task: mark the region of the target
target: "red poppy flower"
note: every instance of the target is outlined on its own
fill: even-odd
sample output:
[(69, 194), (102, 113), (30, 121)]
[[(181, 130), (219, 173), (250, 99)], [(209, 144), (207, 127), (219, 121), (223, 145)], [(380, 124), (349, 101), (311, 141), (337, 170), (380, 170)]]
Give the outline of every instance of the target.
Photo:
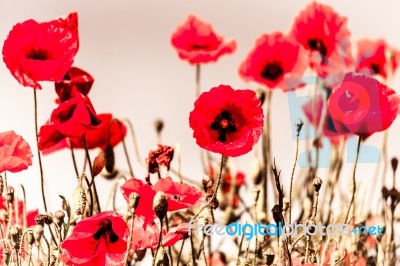
[(9, 131), (0, 133), (0, 173), (5, 171), (14, 172), (19, 172), (28, 168), (32, 163), (32, 156), (31, 150), (28, 144), (22, 137), (18, 135), (13, 131)]
[(386, 79), (388, 76), (388, 74), (392, 76), (396, 70), (398, 64), (400, 60), (400, 52), (388, 46), (384, 40), (369, 40), (365, 39), (361, 40), (357, 43), (358, 49), (356, 70), (370, 75), (378, 75)]
[(122, 193), (127, 201), (129, 200), (129, 195), (133, 192), (138, 193), (141, 197), (136, 211), (136, 215), (143, 218), (145, 226), (152, 223), (156, 216), (152, 206), (154, 197), (157, 191), (163, 191), (168, 201), (168, 211), (173, 211), (194, 206), (202, 203), (202, 193), (196, 188), (188, 185), (175, 182), (169, 177), (166, 178), (160, 179), (153, 187), (149, 185), (141, 180), (134, 178), (129, 179), (125, 184), (121, 186)]
[(287, 90), (294, 89), (302, 84), (300, 80), (308, 64), (307, 54), (306, 54), (304, 49), (290, 38), (277, 31), (276, 33), (262, 35), (256, 42), (255, 46), (250, 52), (245, 60), (241, 65), (239, 69), (240, 76), (246, 81), (253, 81), (272, 89), (275, 88), (280, 88), (286, 91)]
[(335, 72), (342, 72), (350, 67), (353, 63), (350, 44), (350, 33), (347, 28), (347, 18), (341, 16), (329, 6), (314, 2), (306, 7), (295, 19), (291, 33), (297, 41), (305, 47), (310, 53), (311, 58), (310, 66), (316, 70), (320, 76)]
[(39, 135), (39, 141), (38, 146), (39, 144), (39, 149), (42, 153), (42, 154), (46, 155), (65, 148), (69, 147), (69, 142), (67, 138), (57, 130), (57, 128), (55, 125), (48, 122), (48, 123), (44, 125), (40, 128)]
[(78, 92), (84, 95), (88, 95), (89, 92), (94, 82), (93, 78), (90, 74), (79, 68), (75, 67), (71, 67), (68, 71), (64, 76), (63, 80), (55, 83), (55, 88), (56, 92), (59, 97), (58, 101), (63, 102), (68, 100), (72, 98), (75, 93)]
[(146, 160), (148, 171), (150, 173), (155, 173), (159, 170), (159, 166), (165, 166), (169, 171), (170, 167), (170, 164), (173, 158), (174, 153), (174, 149), (172, 147), (164, 145), (159, 144), (156, 146), (150, 151)]
[(217, 61), (221, 55), (233, 53), (236, 49), (236, 41), (225, 42), (223, 37), (215, 33), (211, 25), (200, 20), (194, 16), (189, 16), (183, 24), (179, 26), (173, 34), (171, 40), (172, 44), (177, 51), (180, 58), (187, 61), (191, 64), (197, 64), (213, 62)]
[(162, 245), (163, 247), (175, 245), (178, 241), (183, 240), (188, 238), (188, 223), (182, 223), (170, 229), (168, 233), (162, 236)]
[[(315, 99), (311, 99), (306, 103), (302, 107), (304, 113), (308, 121), (317, 129), (319, 125), (322, 113), (324, 106), (324, 100), (322, 95), (317, 95)], [(322, 132), (325, 137), (329, 138), (330, 142), (334, 145), (338, 145), (345, 134), (337, 131), (334, 126), (330, 114), (326, 113), (325, 121), (324, 119), (323, 123)]]
[[(117, 120), (113, 121), (113, 116), (109, 112), (104, 114), (98, 114), (97, 118), (101, 120), (101, 124), (99, 126), (93, 127), (88, 128), (85, 133), (86, 142), (88, 149), (100, 148), (104, 150), (107, 145), (115, 146), (121, 142), (126, 135), (127, 129), (125, 125)], [(82, 138), (70, 138), (70, 145), (75, 148), (84, 148), (84, 146)]]
[(90, 217), (78, 222), (71, 235), (64, 240), (61, 246), (63, 250), (75, 265), (85, 265), (85, 263), (91, 263), (89, 265), (122, 265), (127, 246), (127, 241), (129, 234), (128, 226), (119, 214), (111, 211), (102, 212), (94, 216)]
[(193, 130), (193, 135), (198, 145), (203, 148), (210, 151), (219, 153), (225, 156), (239, 156), (249, 152), (258, 140), (263, 128), (263, 120), (264, 116), (260, 101), (256, 96), (255, 92), (250, 90), (234, 90), (229, 86), (222, 85), (213, 88), (208, 92), (202, 93), (195, 103), (195, 108), (190, 114), (189, 122), (190, 126)]
[(386, 130), (392, 123), (396, 117), (399, 111), (399, 105), (400, 101), (398, 96), (395, 91), (378, 82), (373, 78), (360, 74), (352, 73), (348, 73), (340, 85), (333, 90), (328, 102), (328, 110), (335, 128), (339, 132), (350, 133), (358, 135), (362, 137), (367, 137), (376, 132)]
[(20, 84), (24, 86), (29, 86), (35, 89), (41, 89), (41, 85), (37, 81), (60, 81), (73, 63), (74, 57), (77, 52), (79, 45), (77, 29), (77, 13), (72, 13), (65, 19), (54, 20), (49, 22), (39, 23), (33, 20), (28, 20), (22, 23), (16, 24), (10, 32), (4, 43), (3, 50), (3, 59), (7, 67)]

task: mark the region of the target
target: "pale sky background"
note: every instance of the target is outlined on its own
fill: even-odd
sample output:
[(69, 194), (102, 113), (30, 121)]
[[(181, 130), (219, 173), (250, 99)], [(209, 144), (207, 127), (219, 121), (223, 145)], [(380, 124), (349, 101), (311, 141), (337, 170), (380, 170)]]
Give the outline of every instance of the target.
[[(121, 118), (129, 117), (134, 124), (143, 157), (156, 142), (156, 136), (153, 129), (153, 121), (158, 117), (165, 121), (163, 144), (180, 143), (182, 151), (182, 173), (200, 181), (202, 173), (198, 157), (199, 153), (188, 124), (188, 117), (194, 103), (194, 67), (180, 60), (170, 44), (170, 36), (178, 24), (182, 23), (189, 14), (194, 14), (213, 24), (215, 30), (229, 39), (234, 38), (239, 46), (235, 54), (220, 58), (219, 63), (202, 66), (202, 89), (207, 90), (220, 84), (228, 84), (235, 88), (256, 88), (253, 84), (245, 85), (238, 76), (238, 66), (252, 47), (256, 38), (262, 34), (277, 31), (288, 32), (295, 16), (311, 1), (298, 0), (218, 1), (207, 0), (199, 1), (134, 1), (130, 0), (110, 1), (60, 1), (40, 0), (34, 1), (0, 0), (0, 43), (2, 44), (14, 24), (32, 18), (42, 22), (77, 11), (79, 18), (80, 47), (74, 65), (83, 68), (94, 76), (95, 80), (90, 96), (97, 113), (110, 112)], [(28, 209), (37, 206), (42, 208), (34, 134), (33, 93), (31, 88), (22, 87), (13, 77), (1, 60), (0, 67), (0, 132), (14, 130), (29, 142), (35, 155), (33, 164), (29, 169), (17, 174), (9, 174), (9, 184), (16, 186), (21, 183), (27, 187)], [(400, 33), (398, 28), (400, 24), (399, 5), (397, 1), (340, 1), (320, 1), (329, 4), (342, 15), (348, 17), (348, 26), (352, 34), (352, 42), (364, 37), (375, 38), (384, 38), (393, 46), (400, 48)], [(278, 90), (273, 96), (272, 111), (272, 124), (273, 154), (282, 173), (283, 182), (287, 190), (292, 165), (295, 143), (292, 137), (288, 101), (288, 96)], [(59, 193), (71, 198), (76, 182), (69, 151), (63, 151), (43, 157), (48, 202), (53, 213), (60, 208)], [(42, 82), (43, 90), (38, 92), (39, 110), (39, 125), (43, 124), (56, 106), (55, 101), (56, 96), (52, 82)], [(389, 158), (398, 154), (400, 126), (397, 119), (390, 130)], [(357, 180), (370, 184), (376, 164), (370, 163), (358, 166)], [(111, 183), (100, 177), (97, 182), (101, 200), (105, 201)], [(237, 160), (239, 169), (245, 172), (249, 170), (250, 153)], [(352, 164), (346, 162), (342, 176), (345, 184), (351, 181)], [(379, 147), (382, 135), (377, 133), (368, 140), (367, 144)], [(120, 145), (117, 149), (118, 166), (127, 169)], [(367, 195), (374, 199), (379, 196), (381, 185), (373, 184), (374, 190)], [(138, 177), (143, 177), (146, 171), (135, 162), (134, 171)], [(397, 92), (400, 85), (397, 77), (393, 86)], [(134, 155), (130, 140), (128, 142), (132, 159)], [(299, 115), (293, 114), (293, 120)], [(83, 152), (77, 156), (82, 158)]]

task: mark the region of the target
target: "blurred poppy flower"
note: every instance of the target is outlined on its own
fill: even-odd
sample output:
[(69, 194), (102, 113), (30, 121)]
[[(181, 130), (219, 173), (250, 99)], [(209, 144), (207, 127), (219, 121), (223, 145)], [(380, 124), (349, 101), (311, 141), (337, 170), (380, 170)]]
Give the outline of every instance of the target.
[(348, 73), (339, 86), (334, 89), (328, 101), (328, 111), (333, 123), (335, 129), (339, 132), (355, 134), (365, 138), (377, 132), (386, 130), (393, 122), (399, 111), (399, 105), (400, 101), (398, 95), (391, 89), (382, 84), (375, 79), (361, 74), (352, 73)]
[(77, 13), (72, 13), (65, 19), (60, 19), (47, 22), (39, 23), (33, 20), (29, 20), (15, 25), (5, 41), (2, 52), (4, 61), (7, 67), (20, 84), (24, 86), (29, 86), (35, 89), (41, 89), (41, 85), (37, 81), (61, 81), (73, 62), (74, 57), (78, 50), (79, 45), (77, 17)]
[[(324, 100), (322, 95), (317, 95), (315, 99), (311, 99), (302, 106), (302, 109), (309, 123), (310, 123), (316, 128), (314, 129), (318, 129), (321, 118), (322, 113), (324, 106)], [(335, 128), (331, 117), (329, 113), (326, 113), (325, 121), (322, 121), (323, 125), (322, 130), (323, 135), (329, 139), (332, 145), (336, 146), (340, 144), (340, 140), (341, 141), (345, 135), (345, 133), (338, 132)]]
[(89, 92), (94, 82), (93, 78), (90, 74), (79, 68), (75, 67), (71, 67), (68, 71), (64, 76), (63, 80), (55, 82), (55, 89), (58, 96), (59, 96), (58, 101), (60, 102), (64, 102), (72, 98), (75, 93), (78, 92), (84, 95), (88, 95)]
[(129, 179), (125, 184), (121, 186), (122, 193), (127, 201), (129, 200), (129, 195), (133, 192), (138, 193), (141, 197), (137, 208), (136, 209), (136, 215), (143, 218), (145, 226), (152, 223), (156, 217), (155, 213), (152, 206), (155, 195), (158, 191), (164, 192), (168, 202), (168, 211), (174, 211), (194, 206), (202, 203), (202, 193), (195, 187), (173, 181), (170, 177), (166, 177), (159, 180), (153, 187), (149, 185), (141, 180), (134, 178)]
[(185, 22), (176, 29), (171, 38), (171, 43), (177, 51), (180, 58), (187, 61), (191, 64), (198, 64), (214, 62), (218, 60), (221, 55), (233, 53), (236, 49), (236, 41), (225, 42), (223, 37), (215, 33), (211, 25), (203, 21), (192, 15), (187, 18)]
[(108, 211), (106, 212), (102, 212), (96, 215), (82, 220), (78, 222), (71, 235), (64, 240), (61, 246), (63, 250), (74, 264), (75, 265), (122, 265), (127, 246), (127, 241), (129, 234), (128, 226), (127, 225), (120, 215), (115, 212)]
[(308, 65), (307, 56), (304, 49), (292, 39), (279, 32), (269, 34), (265, 34), (258, 38), (254, 47), (250, 52), (242, 63), (239, 69), (240, 76), (246, 81), (253, 81), (272, 89), (276, 88), (280, 88), (286, 91), (292, 89), (294, 89), (302, 85), (301, 79), (304, 72)]
[(319, 75), (323, 77), (330, 73), (348, 71), (353, 64), (353, 60), (351, 52), (350, 39), (350, 33), (347, 27), (347, 18), (341, 16), (329, 6), (314, 2), (310, 4), (296, 17), (292, 27), (291, 35), (310, 52), (310, 66), (316, 70)]
[(238, 197), (239, 190), (245, 183), (245, 175), (241, 172), (240, 171), (236, 173), (234, 181), (230, 170), (228, 169), (225, 174), (223, 178), (222, 189), (225, 194), (228, 194), (231, 190), (232, 185), (234, 190), (234, 191), (232, 207), (236, 208), (239, 204), (239, 195)]
[(385, 79), (389, 76), (387, 75), (393, 76), (393, 75), (397, 69), (398, 64), (400, 60), (400, 52), (392, 48), (382, 39), (376, 40), (371, 40), (366, 39), (360, 40), (357, 44), (358, 51), (357, 53), (356, 70), (366, 74), (373, 75), (378, 75)]
[[(24, 209), (25, 207), (23, 201), (19, 200), (16, 200), (11, 203), (11, 208), (12, 206), (13, 210), (17, 210), (18, 212), (14, 211), (11, 213), (11, 217), (7, 216), (8, 221), (0, 220), (3, 224), (7, 224), (9, 221), (12, 226), (15, 225), (19, 225), (23, 229), (26, 224), (26, 227), (30, 227), (36, 224), (35, 220), (35, 216), (39, 214), (38, 209), (31, 210), (24, 213)], [(6, 198), (2, 197), (0, 197), (0, 210), (4, 211), (4, 212), (8, 213), (8, 209), (7, 205), (8, 205)], [(3, 233), (6, 234), (5, 229), (7, 228), (3, 228)], [(15, 206), (17, 201), (19, 206)]]
[[(98, 114), (97, 117), (101, 122), (101, 124), (95, 127), (90, 127), (86, 130), (85, 134), (86, 142), (88, 149), (101, 148), (103, 151), (107, 145), (111, 145), (113, 147), (120, 143), (125, 137), (127, 132), (126, 126), (121, 122), (117, 120), (113, 120), (112, 114), (108, 113)], [(70, 138), (70, 145), (75, 148), (84, 148), (82, 138)]]
[(198, 145), (207, 150), (221, 154), (225, 156), (239, 156), (249, 152), (258, 140), (262, 132), (264, 116), (260, 101), (256, 96), (255, 92), (250, 90), (234, 90), (229, 86), (225, 85), (221, 85), (213, 88), (208, 92), (202, 93), (195, 103), (194, 109), (190, 114), (189, 120), (190, 126), (193, 130), (193, 135)]
[(157, 146), (153, 147), (154, 148), (150, 151), (146, 160), (148, 171), (150, 173), (155, 173), (159, 170), (159, 166), (165, 166), (169, 171), (170, 167), (170, 164), (173, 158), (174, 153), (174, 149), (172, 147), (165, 145), (158, 144)]
[(188, 232), (188, 223), (182, 223), (170, 229), (169, 232), (164, 235), (163, 236), (162, 241), (162, 245), (163, 247), (175, 245), (178, 241), (186, 239), (189, 237)]
[(28, 168), (32, 163), (32, 154), (29, 145), (22, 137), (18, 135), (13, 131), (8, 131), (6, 132), (0, 133), (0, 173), (5, 171), (14, 172), (19, 172)]

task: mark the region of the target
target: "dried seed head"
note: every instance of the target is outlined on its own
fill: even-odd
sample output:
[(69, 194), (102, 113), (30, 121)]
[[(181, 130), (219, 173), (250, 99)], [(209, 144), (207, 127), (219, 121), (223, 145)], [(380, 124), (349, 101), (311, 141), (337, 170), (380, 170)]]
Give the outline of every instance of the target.
[(59, 210), (55, 212), (54, 217), (54, 222), (60, 227), (62, 225), (64, 221), (65, 215), (64, 211), (60, 210)]
[(105, 162), (105, 167), (106, 169), (109, 173), (113, 173), (115, 164), (115, 157), (113, 147), (112, 145), (107, 145), (105, 148), (104, 152)]
[(266, 259), (266, 264), (269, 266), (273, 264), (275, 258), (275, 254), (273, 250), (270, 248), (269, 247), (266, 251), (265, 255)]
[(252, 196), (253, 194), (253, 198), (254, 204), (257, 204), (258, 198), (259, 198), (260, 190), (259, 188), (255, 188), (253, 191)]
[(85, 191), (82, 185), (82, 180), (84, 175), (79, 179), (79, 183), (78, 186), (74, 192), (73, 197), (73, 204), (75, 212), (78, 215), (83, 215), (85, 211), (87, 203), (87, 196)]
[(321, 178), (317, 177), (316, 176), (313, 180), (313, 183), (315, 191), (316, 192), (318, 193), (321, 187), (323, 182)]
[(101, 173), (105, 165), (105, 155), (103, 151), (96, 156), (93, 162), (93, 175), (96, 176)]
[(164, 219), (165, 216), (168, 210), (168, 203), (166, 198), (163, 192), (159, 191), (158, 191), (155, 196), (153, 200), (153, 209), (160, 220)]
[(164, 122), (160, 119), (158, 119), (154, 121), (154, 126), (157, 134), (160, 134), (162, 131), (164, 127)]
[(296, 131), (297, 133), (297, 135), (298, 137), (304, 124), (303, 120), (301, 118), (297, 118), (295, 122)]
[(33, 234), (35, 241), (39, 242), (41, 238), (43, 235), (43, 226), (39, 224), (38, 224), (34, 226), (33, 230)]
[(258, 88), (256, 91), (256, 97), (261, 101), (261, 105), (263, 105), (263, 102), (264, 104), (266, 93), (265, 95), (265, 90), (261, 88)]
[(132, 192), (131, 194), (130, 192), (129, 199), (129, 204), (130, 208), (135, 209), (137, 208), (138, 204), (139, 204), (140, 196), (138, 193), (134, 192)]
[(14, 188), (12, 186), (8, 186), (6, 190), (6, 199), (8, 203), (12, 203), (14, 200)]

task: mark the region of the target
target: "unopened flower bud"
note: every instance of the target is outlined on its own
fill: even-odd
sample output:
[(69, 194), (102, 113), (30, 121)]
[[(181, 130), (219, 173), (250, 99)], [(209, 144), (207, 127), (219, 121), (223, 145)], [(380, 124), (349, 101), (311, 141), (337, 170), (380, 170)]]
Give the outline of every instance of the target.
[(256, 91), (256, 96), (261, 102), (261, 104), (262, 106), (265, 100), (265, 95), (266, 97), (265, 90), (262, 88), (258, 88)]
[(11, 237), (11, 239), (14, 244), (14, 248), (17, 248), (19, 243), (19, 239), (21, 231), (21, 229), (17, 226), (12, 226), (10, 229), (9, 234)]
[(158, 119), (154, 121), (154, 126), (157, 134), (160, 134), (162, 131), (164, 127), (164, 122), (160, 119)]
[(133, 192), (129, 194), (129, 204), (130, 208), (135, 209), (136, 209), (139, 203), (140, 197), (139, 193)]
[(93, 162), (93, 175), (96, 176), (101, 173), (105, 165), (105, 155), (103, 151), (96, 156)]
[(60, 210), (59, 210), (55, 212), (54, 216), (54, 220), (55, 224), (57, 224), (60, 228), (61, 226), (62, 225), (64, 221), (65, 215), (64, 211)]
[(35, 240), (33, 234), (32, 230), (31, 232), (30, 230), (26, 235), (27, 241), (29, 245), (33, 245), (33, 244)]
[(113, 173), (114, 169), (115, 161), (115, 157), (113, 147), (112, 145), (107, 145), (105, 148), (104, 152), (105, 162), (105, 166), (106, 170), (110, 173)]
[(297, 118), (295, 122), (296, 131), (297, 133), (297, 135), (298, 137), (304, 124), (303, 120), (301, 118)]
[(6, 192), (6, 199), (8, 203), (12, 203), (14, 200), (14, 188), (12, 186), (8, 186)]
[(153, 200), (153, 209), (160, 220), (164, 219), (165, 215), (167, 214), (168, 208), (168, 203), (166, 198), (163, 192), (159, 191), (158, 191), (155, 196)]
[(315, 191), (316, 192), (318, 193), (321, 187), (323, 182), (321, 178), (317, 177), (313, 179), (313, 183)]
[(381, 191), (382, 193), (382, 195), (385, 200), (386, 202), (390, 194), (388, 189), (384, 186), (383, 186)]
[(35, 220), (36, 224), (39, 224), (43, 226), (46, 222), (46, 224), (51, 224), (53, 221), (53, 219), (51, 215), (47, 214), (39, 214), (35, 216)]
[(391, 164), (393, 172), (395, 173), (397, 169), (398, 165), (398, 159), (395, 157), (394, 156), (391, 160)]
[(275, 254), (271, 248), (268, 248), (266, 251), (265, 255), (266, 259), (266, 264), (269, 266), (273, 264), (275, 258)]
[(39, 224), (38, 224), (34, 226), (33, 230), (33, 234), (35, 241), (39, 242), (41, 238), (43, 235), (43, 226)]

